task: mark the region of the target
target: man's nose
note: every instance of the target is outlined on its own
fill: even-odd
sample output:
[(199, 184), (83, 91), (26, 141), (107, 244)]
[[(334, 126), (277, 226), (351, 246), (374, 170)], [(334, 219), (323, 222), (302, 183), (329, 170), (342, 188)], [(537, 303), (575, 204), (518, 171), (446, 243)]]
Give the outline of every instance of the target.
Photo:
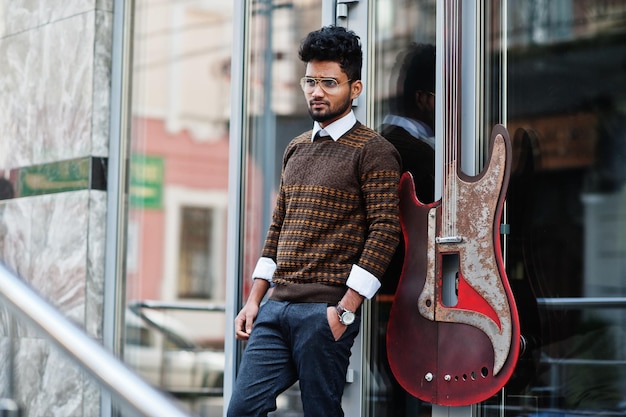
[(311, 93), (312, 96), (322, 96), (326, 93), (325, 92), (321, 86), (321, 84), (320, 82), (316, 82), (315, 86), (312, 92)]

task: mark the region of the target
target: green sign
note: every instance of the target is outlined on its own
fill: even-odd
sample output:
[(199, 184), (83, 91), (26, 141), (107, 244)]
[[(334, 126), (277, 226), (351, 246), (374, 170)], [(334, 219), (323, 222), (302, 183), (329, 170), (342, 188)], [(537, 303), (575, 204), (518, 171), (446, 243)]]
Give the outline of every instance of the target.
[(90, 184), (91, 162), (91, 158), (85, 157), (71, 160), (54, 162), (26, 167), (20, 170), (18, 182), (18, 191), (17, 195), (21, 197), (32, 196), (88, 189)]
[(130, 171), (130, 186), (129, 190), (130, 198), (130, 204), (133, 206), (158, 209), (162, 207), (163, 193), (164, 169), (164, 161), (162, 157), (139, 155), (133, 155), (131, 158)]

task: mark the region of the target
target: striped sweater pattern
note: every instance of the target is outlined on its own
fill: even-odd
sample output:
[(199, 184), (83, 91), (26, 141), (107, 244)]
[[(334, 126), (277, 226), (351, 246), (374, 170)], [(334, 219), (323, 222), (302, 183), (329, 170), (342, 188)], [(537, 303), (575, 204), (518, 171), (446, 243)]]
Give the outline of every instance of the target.
[(272, 280), (276, 285), (271, 298), (292, 301), (323, 302), (336, 303), (345, 291), (345, 284), (354, 263), (381, 279), (399, 241), (400, 233), (398, 209), (399, 156), (393, 145), (374, 131), (357, 122), (354, 127), (335, 142), (330, 138), (311, 140), (311, 131), (302, 134), (291, 141), (284, 153), (279, 194), (262, 256), (275, 260), (277, 267)]

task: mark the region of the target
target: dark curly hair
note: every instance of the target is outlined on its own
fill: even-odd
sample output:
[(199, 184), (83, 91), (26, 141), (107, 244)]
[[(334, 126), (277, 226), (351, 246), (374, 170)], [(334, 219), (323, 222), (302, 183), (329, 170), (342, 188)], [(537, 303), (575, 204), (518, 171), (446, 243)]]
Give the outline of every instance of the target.
[(361, 79), (361, 71), (363, 56), (360, 43), (360, 38), (354, 32), (339, 26), (332, 25), (323, 27), (316, 31), (311, 32), (302, 42), (299, 53), (299, 57), (303, 62), (307, 63), (311, 61), (330, 61), (339, 63), (340, 67), (347, 75), (349, 79), (353, 81)]
[(404, 94), (401, 104), (405, 109), (415, 106), (415, 93), (419, 91), (435, 93), (435, 78), (436, 56), (435, 46), (431, 44), (418, 44), (414, 43), (409, 46), (400, 70), (400, 75), (398, 81), (398, 86)]

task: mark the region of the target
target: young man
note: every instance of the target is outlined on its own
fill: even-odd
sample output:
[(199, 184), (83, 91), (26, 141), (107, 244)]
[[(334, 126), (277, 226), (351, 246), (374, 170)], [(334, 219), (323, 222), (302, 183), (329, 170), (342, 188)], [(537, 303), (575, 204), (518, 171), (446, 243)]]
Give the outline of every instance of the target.
[[(276, 397), (299, 379), (305, 416), (343, 416), (341, 403), (351, 348), (360, 326), (359, 309), (363, 300), (375, 294), (400, 237), (398, 210), (399, 154), (389, 142), (357, 121), (352, 110), (352, 102), (362, 91), (361, 73), (362, 53), (358, 35), (341, 27), (330, 26), (310, 33), (300, 47), (300, 59), (307, 64), (301, 83), (314, 124), (312, 129), (293, 139), (284, 153), (279, 194), (262, 255), (253, 273), (254, 282), (247, 302), (235, 319), (236, 337), (247, 342), (228, 412), (230, 417), (263, 416), (276, 408)], [(267, 302), (259, 306), (271, 286), (272, 290)]]

